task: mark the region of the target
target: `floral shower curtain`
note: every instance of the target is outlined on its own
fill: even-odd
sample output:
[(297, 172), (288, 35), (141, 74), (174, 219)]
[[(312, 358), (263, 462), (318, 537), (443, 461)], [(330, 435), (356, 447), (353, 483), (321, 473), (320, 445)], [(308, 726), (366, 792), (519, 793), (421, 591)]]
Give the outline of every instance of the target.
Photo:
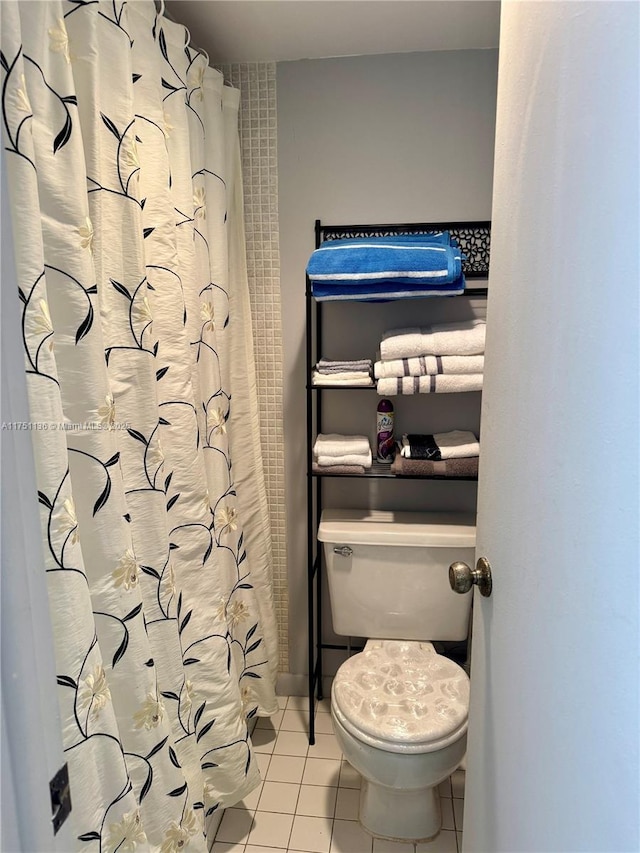
[(256, 786), (259, 777), (246, 724), (254, 716), (275, 713), (276, 633), (270, 589), (270, 543), (262, 474), (243, 245), (237, 126), (238, 93), (225, 86), (204, 55), (190, 47), (186, 29), (165, 19), (151, 1), (61, 0), (18, 2), (1, 2), (3, 140), (10, 186), (24, 349), (48, 586), (54, 628), (63, 737), (70, 770), (73, 828), (81, 851), (206, 850), (206, 830), (217, 810), (238, 801)]

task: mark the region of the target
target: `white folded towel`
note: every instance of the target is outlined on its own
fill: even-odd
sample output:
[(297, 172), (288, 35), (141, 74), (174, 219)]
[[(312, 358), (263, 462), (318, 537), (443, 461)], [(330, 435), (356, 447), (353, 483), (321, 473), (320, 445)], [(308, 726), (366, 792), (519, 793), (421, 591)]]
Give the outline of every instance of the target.
[(368, 438), (362, 435), (348, 436), (337, 434), (319, 434), (316, 439), (314, 446), (314, 454), (317, 459), (320, 455), (337, 457), (347, 455), (366, 455), (371, 453), (371, 446)]
[(376, 379), (382, 378), (444, 374), (474, 374), (483, 373), (484, 365), (484, 355), (462, 356), (453, 355), (447, 356), (424, 355), (416, 357), (397, 359), (386, 361), (376, 361), (374, 370)]
[(372, 386), (374, 382), (369, 372), (352, 372), (324, 374), (314, 370), (312, 374), (312, 384), (316, 386), (321, 385), (335, 385), (358, 386)]
[(377, 383), (377, 393), (383, 396), (406, 395), (424, 393), (450, 393), (482, 390), (483, 374), (447, 374), (440, 375), (388, 378), (379, 379)]
[(337, 465), (358, 465), (366, 468), (370, 468), (372, 463), (372, 454), (370, 450), (367, 454), (347, 454), (339, 456), (318, 456), (317, 461), (318, 465), (322, 467), (329, 467)]
[(421, 328), (415, 327), (384, 332), (380, 347), (381, 359), (388, 360), (406, 358), (423, 355), (472, 355), (484, 353), (486, 321), (476, 319), (471, 321), (438, 324)]
[[(479, 442), (472, 431), (454, 430), (448, 432), (433, 434), (432, 437), (440, 452), (441, 460), (479, 456)], [(403, 434), (401, 444), (401, 455), (405, 458), (412, 458), (410, 441), (408, 435)], [(417, 458), (425, 458), (421, 455), (416, 454)]]

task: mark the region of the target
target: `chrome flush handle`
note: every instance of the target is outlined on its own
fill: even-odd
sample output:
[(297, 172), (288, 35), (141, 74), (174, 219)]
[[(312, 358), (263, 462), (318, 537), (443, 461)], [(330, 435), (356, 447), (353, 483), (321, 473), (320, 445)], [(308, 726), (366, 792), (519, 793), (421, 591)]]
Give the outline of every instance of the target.
[(352, 556), (353, 552), (352, 548), (346, 545), (342, 546), (336, 546), (333, 548), (333, 552), (343, 557), (348, 557)]

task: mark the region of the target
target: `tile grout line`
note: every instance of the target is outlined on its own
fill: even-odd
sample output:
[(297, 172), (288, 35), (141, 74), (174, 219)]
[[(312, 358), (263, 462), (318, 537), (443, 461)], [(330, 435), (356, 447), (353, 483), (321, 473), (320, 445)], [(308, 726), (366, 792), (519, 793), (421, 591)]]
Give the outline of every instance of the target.
[[(338, 819), (357, 824), (357, 819), (341, 818), (337, 817), (338, 798), (341, 791), (347, 791), (359, 796), (358, 788), (341, 788), (340, 783), (345, 756), (341, 754), (338, 758), (323, 756), (313, 756), (309, 755), (310, 748), (307, 744), (304, 755), (276, 754), (282, 758), (303, 758), (302, 775), (299, 782), (294, 783), (298, 788), (294, 811), (291, 815), (292, 821), (286, 847), (277, 847), (278, 853), (287, 853), (298, 849), (291, 846), (293, 837), (293, 830), (297, 817), (303, 817), (307, 815), (298, 815), (298, 808), (301, 799), (304, 776), (310, 759), (321, 760), (338, 761), (338, 778), (336, 786), (327, 783), (316, 785), (308, 783), (306, 787), (323, 789), (323, 790), (335, 788), (336, 797), (332, 808), (327, 815), (308, 815), (308, 817), (315, 819), (324, 819), (330, 824), (329, 835), (329, 846), (326, 853), (330, 853), (335, 835), (335, 826)], [(277, 727), (273, 725), (272, 730), (275, 736), (274, 747), (280, 733), (285, 732), (307, 735), (305, 731), (283, 729), (284, 714), (289, 710), (303, 716), (304, 710), (297, 707), (289, 707), (289, 703), (292, 697), (288, 697), (284, 707), (280, 709), (283, 715)], [(454, 799), (464, 800), (464, 792), (462, 797), (453, 797), (453, 785), (450, 780), (449, 785), (450, 793), (444, 796), (440, 795), (441, 800), (449, 800), (453, 814), (453, 831), (455, 839), (455, 853), (461, 853), (459, 836), (463, 831), (458, 829), (454, 807)], [(256, 818), (266, 782), (271, 780), (267, 780), (268, 770), (275, 752), (258, 753), (263, 756), (267, 764), (267, 769), (264, 774), (263, 787), (255, 807), (252, 811), (252, 825)], [(246, 853), (246, 849), (252, 846), (261, 847), (265, 845), (256, 845), (250, 841), (249, 835), (246, 840), (239, 843), (238, 849)], [(407, 843), (407, 851), (411, 850), (411, 853), (418, 853), (416, 843)], [(264, 813), (288, 815), (288, 812), (274, 812), (264, 809)], [(371, 853), (375, 847), (375, 840), (371, 837)], [(316, 703), (315, 717), (317, 717), (319, 710)], [(329, 736), (331, 733), (322, 733)]]

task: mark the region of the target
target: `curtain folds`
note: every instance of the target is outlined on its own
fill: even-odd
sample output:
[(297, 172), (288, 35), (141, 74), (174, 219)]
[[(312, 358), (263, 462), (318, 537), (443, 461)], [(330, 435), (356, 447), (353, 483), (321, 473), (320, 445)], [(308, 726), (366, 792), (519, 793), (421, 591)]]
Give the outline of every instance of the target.
[(25, 356), (50, 603), (54, 625), (58, 689), (79, 851), (206, 850), (206, 827), (217, 809), (237, 803), (259, 780), (246, 720), (276, 712), (277, 640), (271, 593), (270, 540), (262, 466), (245, 259), (237, 124), (238, 96), (189, 44), (187, 30), (158, 14), (153, 2), (10, 2), (1, 3), (3, 132), (10, 187)]

